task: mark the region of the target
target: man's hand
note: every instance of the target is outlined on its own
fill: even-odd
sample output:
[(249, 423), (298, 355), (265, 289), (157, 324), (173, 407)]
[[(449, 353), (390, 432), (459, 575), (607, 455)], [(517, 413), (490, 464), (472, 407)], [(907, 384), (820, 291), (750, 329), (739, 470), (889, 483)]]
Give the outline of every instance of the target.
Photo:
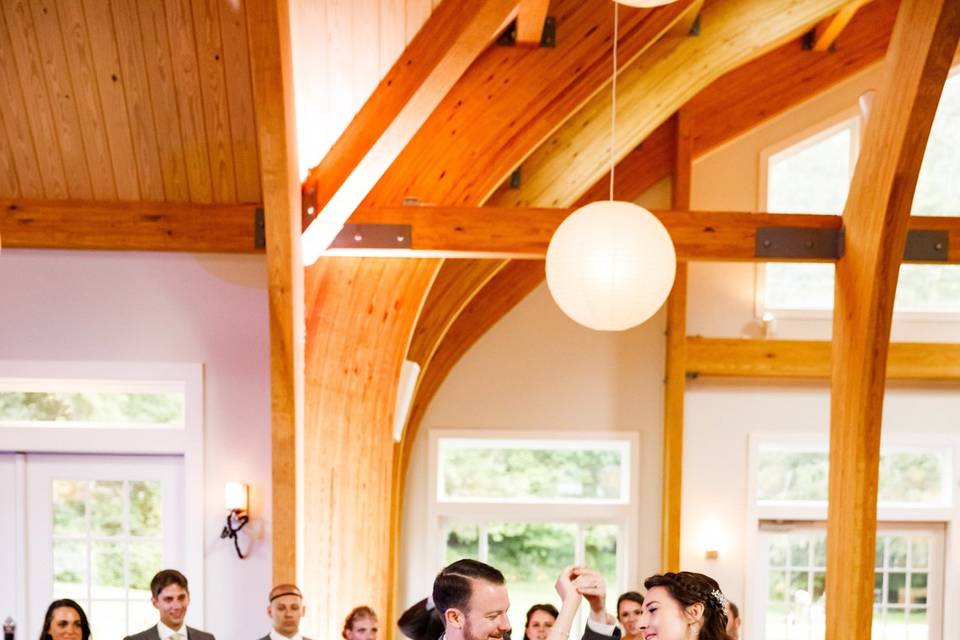
[(577, 591), (587, 599), (591, 609), (590, 618), (596, 621), (605, 624), (609, 621), (605, 609), (606, 584), (602, 576), (598, 571), (588, 568), (580, 568), (574, 582)]

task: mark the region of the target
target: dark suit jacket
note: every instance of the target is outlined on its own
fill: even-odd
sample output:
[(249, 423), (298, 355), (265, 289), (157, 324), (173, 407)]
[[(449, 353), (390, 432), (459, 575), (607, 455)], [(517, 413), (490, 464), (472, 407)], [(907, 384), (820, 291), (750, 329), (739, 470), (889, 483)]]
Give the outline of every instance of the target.
[(584, 634), (583, 632), (582, 640), (612, 640), (610, 639), (617, 640), (621, 637), (621, 632), (618, 627), (614, 627), (613, 635), (609, 636), (598, 633), (591, 629), (589, 625), (585, 625)]
[[(158, 628), (155, 625), (145, 630), (131, 636), (127, 636), (124, 640), (160, 640)], [(188, 626), (186, 627), (188, 640), (215, 640), (213, 635), (197, 629)]]
[[(262, 638), (259, 640), (271, 640), (269, 633)], [(304, 636), (303, 639), (304, 640), (309, 640), (311, 639)]]

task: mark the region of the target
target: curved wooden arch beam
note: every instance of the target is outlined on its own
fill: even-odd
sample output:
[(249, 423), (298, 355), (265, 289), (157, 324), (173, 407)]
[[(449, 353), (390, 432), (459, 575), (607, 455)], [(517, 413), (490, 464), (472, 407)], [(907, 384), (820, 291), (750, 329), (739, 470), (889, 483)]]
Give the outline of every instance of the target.
[[(616, 159), (621, 159), (698, 92), (730, 70), (790, 40), (844, 4), (843, 0), (732, 0), (728, 2), (709, 3), (702, 9), (701, 22), (704, 27), (696, 38), (666, 37), (657, 42), (618, 75)], [(494, 204), (501, 206), (570, 206), (605, 173), (610, 141), (609, 135), (611, 98), (606, 92), (600, 92), (562, 126), (522, 164), (523, 181), (519, 189), (505, 192)]]
[(467, 350), (497, 322), (544, 280), (544, 262), (540, 260), (511, 260), (470, 301), (452, 323), (430, 361), (430, 366), (421, 377), (419, 388), (410, 412), (402, 444), (400, 476), (405, 477), (410, 453), (426, 409), (449, 372)]
[(339, 622), (359, 602), (366, 602), (379, 611), (387, 611), (390, 584), (392, 474), (394, 449), (392, 427), (399, 373), (421, 305), (439, 266), (439, 260), (323, 258), (305, 272), (306, 320), (304, 429), (302, 474), (304, 529), (308, 537), (303, 546), (303, 587), (311, 602), (314, 637), (337, 637), (340, 632)]
[(860, 158), (856, 166), (844, 211), (845, 253), (837, 262), (834, 318), (827, 537), (826, 606), (826, 640), (849, 637), (851, 629), (871, 629), (873, 606), (877, 503), (882, 413), (893, 305), (916, 183), (931, 127), (949, 67), (960, 39), (960, 3), (955, 0), (902, 0), (895, 26), (883, 78), (866, 128)]

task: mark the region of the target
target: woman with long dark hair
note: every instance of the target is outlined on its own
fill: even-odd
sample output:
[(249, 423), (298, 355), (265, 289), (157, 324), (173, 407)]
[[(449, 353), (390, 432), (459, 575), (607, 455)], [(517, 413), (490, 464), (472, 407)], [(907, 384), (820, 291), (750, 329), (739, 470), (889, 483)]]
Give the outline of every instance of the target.
[(644, 600), (643, 595), (635, 591), (627, 591), (619, 596), (617, 603), (617, 620), (620, 624), (623, 630), (623, 636), (622, 640), (642, 640), (642, 635), (640, 631), (640, 622), (642, 614), (642, 608)]
[(659, 640), (731, 640), (726, 630), (727, 618), (725, 607), (727, 601), (716, 581), (707, 575), (690, 572), (678, 572), (653, 575), (644, 582), (646, 592), (640, 628), (644, 638), (653, 635)]
[(559, 613), (556, 607), (550, 604), (535, 604), (527, 610), (524, 632), (524, 640), (546, 640), (549, 634), (550, 629), (555, 623)]
[(91, 634), (89, 622), (83, 610), (78, 603), (70, 599), (60, 599), (52, 602), (47, 609), (39, 640), (89, 640)]

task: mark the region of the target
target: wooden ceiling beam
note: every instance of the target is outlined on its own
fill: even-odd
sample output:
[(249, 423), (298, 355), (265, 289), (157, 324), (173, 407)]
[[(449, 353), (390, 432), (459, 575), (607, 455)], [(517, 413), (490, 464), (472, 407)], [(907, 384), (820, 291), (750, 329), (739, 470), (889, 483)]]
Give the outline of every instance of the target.
[[(616, 159), (620, 160), (697, 93), (728, 71), (796, 37), (820, 19), (842, 6), (842, 0), (735, 0), (728, 2), (706, 3), (701, 13), (704, 27), (696, 38), (666, 37), (657, 42), (633, 63), (621, 71), (618, 78)], [(604, 174), (609, 154), (611, 95), (600, 91), (543, 143), (522, 165), (522, 182), (519, 189), (503, 191), (490, 204), (501, 206), (570, 206)]]
[(539, 47), (541, 42), (550, 2), (549, 0), (520, 0), (516, 23), (516, 45), (520, 47), (533, 48)]
[(871, 629), (874, 601), (875, 547), (882, 416), (894, 298), (906, 240), (915, 188), (927, 141), (946, 77), (960, 38), (960, 4), (955, 0), (902, 0), (895, 23), (882, 80), (873, 105), (843, 214), (846, 251), (837, 263), (833, 321), (826, 587), (826, 640), (846, 639), (851, 629)]
[[(696, 377), (771, 378), (788, 379), (814, 379), (829, 380), (832, 372), (832, 343), (828, 341), (688, 337), (686, 341), (686, 375)], [(887, 380), (914, 381), (960, 381), (960, 344), (920, 343), (890, 343), (886, 374)]]
[[(332, 223), (326, 228), (334, 228), (345, 221), (382, 176), (477, 56), (489, 45), (517, 6), (517, 0), (447, 0), (440, 4), (410, 43), (321, 162), (310, 171), (302, 189), (311, 206), (304, 218), (305, 233), (324, 233), (309, 230), (316, 220)], [(309, 263), (313, 256), (305, 256)]]
[[(375, 207), (359, 209), (352, 220), (362, 224), (410, 224), (412, 229), (410, 249), (358, 250), (331, 250), (332, 255), (371, 255), (405, 257), (414, 255), (453, 258), (509, 258), (542, 259), (555, 229), (573, 209), (569, 208), (538, 208), (518, 209), (494, 207)], [(840, 216), (832, 215), (669, 210), (653, 212), (668, 229), (676, 247), (679, 259), (691, 261), (775, 261), (755, 256), (757, 229), (767, 227), (787, 227), (807, 229), (840, 229), (842, 222)], [(960, 217), (911, 216), (910, 229), (948, 231), (947, 263), (960, 263)]]
[(812, 49), (821, 52), (829, 50), (860, 8), (870, 0), (852, 0), (845, 5), (834, 15), (820, 22), (814, 29)]
[[(263, 252), (256, 245), (255, 220), (259, 204), (204, 204), (159, 202), (139, 202), (0, 199), (0, 227), (6, 248), (33, 248), (245, 253)], [(296, 207), (299, 216), (299, 192), (295, 201), (288, 204)], [(274, 200), (267, 199), (267, 207), (274, 206)]]

